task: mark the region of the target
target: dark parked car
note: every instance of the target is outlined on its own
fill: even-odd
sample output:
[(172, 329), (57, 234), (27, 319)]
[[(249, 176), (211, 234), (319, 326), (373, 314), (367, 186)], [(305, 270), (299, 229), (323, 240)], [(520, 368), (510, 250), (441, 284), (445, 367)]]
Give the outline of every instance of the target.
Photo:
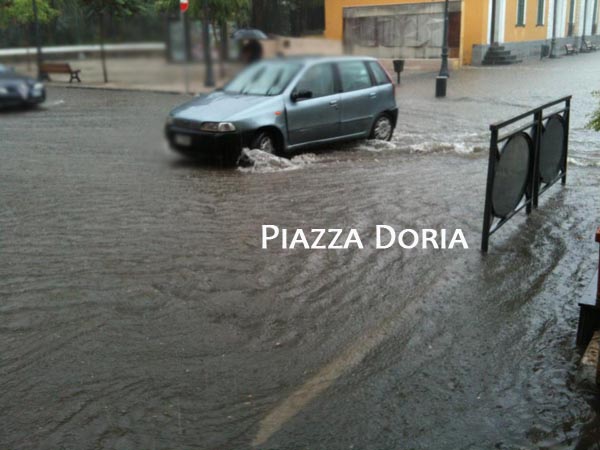
[(45, 86), (41, 83), (31, 78), (17, 73), (12, 69), (0, 64), (0, 107), (9, 106), (32, 106), (44, 102), (46, 97)]
[(398, 114), (393, 81), (376, 59), (353, 57), (307, 57), (262, 61), (249, 66), (221, 90), (206, 96), (196, 98), (174, 109), (167, 118), (166, 135), (171, 147), (184, 155), (193, 156), (209, 152), (215, 153), (230, 162), (236, 161), (243, 147), (257, 148), (270, 153), (283, 154), (303, 148), (339, 141), (370, 138), (390, 141), (395, 128)]

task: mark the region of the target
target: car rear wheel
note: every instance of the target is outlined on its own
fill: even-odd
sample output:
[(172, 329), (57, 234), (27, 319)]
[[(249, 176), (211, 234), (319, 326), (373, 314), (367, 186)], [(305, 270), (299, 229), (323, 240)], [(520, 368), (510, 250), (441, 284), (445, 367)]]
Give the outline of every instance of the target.
[(252, 142), (252, 149), (258, 149), (266, 153), (272, 154), (274, 155), (278, 154), (277, 142), (272, 134), (267, 131), (260, 131), (255, 137)]
[(373, 126), (370, 137), (372, 139), (387, 141), (391, 140), (393, 134), (394, 128), (391, 118), (385, 114), (381, 114), (376, 120)]

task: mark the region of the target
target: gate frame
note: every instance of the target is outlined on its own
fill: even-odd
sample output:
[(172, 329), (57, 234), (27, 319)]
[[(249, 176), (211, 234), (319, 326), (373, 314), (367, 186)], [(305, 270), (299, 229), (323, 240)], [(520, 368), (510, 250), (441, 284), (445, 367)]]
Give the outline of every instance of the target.
[[(528, 111), (505, 121), (492, 124), (489, 128), (491, 133), (484, 215), (481, 251), (487, 254), (489, 247), (489, 237), (525, 207), (528, 215), (539, 206), (539, 196), (560, 180), (565, 186), (567, 177), (567, 165), (569, 145), (570, 115), (572, 95), (548, 103)], [(506, 141), (519, 134), (529, 132), (533, 142), (533, 161), (530, 168), (525, 195), (525, 202), (520, 201), (515, 209), (503, 218), (493, 215), (492, 196), (496, 167), (501, 155), (499, 144)], [(543, 186), (539, 167), (542, 137), (544, 126), (544, 121), (558, 115), (563, 121), (564, 130), (563, 153), (558, 176)], [(533, 116), (533, 120), (504, 135), (500, 136), (500, 131), (510, 125), (528, 118)], [(564, 103), (563, 107), (545, 114), (545, 110)], [(494, 218), (501, 219), (498, 223), (492, 226)]]

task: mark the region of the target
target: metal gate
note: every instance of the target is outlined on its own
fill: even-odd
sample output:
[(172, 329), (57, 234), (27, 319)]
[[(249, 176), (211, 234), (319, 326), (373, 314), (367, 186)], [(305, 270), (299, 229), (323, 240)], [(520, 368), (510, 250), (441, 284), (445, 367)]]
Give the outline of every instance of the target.
[[(559, 180), (566, 184), (571, 95), (551, 102), (505, 121), (490, 125), (491, 138), (481, 250), (488, 252), (489, 238), (493, 234), (515, 215), (524, 208), (529, 215), (538, 205), (539, 196)], [(507, 131), (510, 126), (516, 124), (517, 128)], [(523, 121), (527, 122), (523, 125), (518, 125)]]

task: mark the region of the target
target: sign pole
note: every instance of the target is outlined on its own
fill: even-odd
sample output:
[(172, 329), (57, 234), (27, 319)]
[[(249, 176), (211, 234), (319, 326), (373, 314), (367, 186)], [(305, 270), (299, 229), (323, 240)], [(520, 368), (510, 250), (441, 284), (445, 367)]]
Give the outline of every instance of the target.
[(183, 70), (184, 74), (184, 88), (186, 94), (190, 93), (189, 66), (188, 54), (187, 47), (187, 36), (185, 18), (185, 13), (188, 9), (189, 5), (189, 0), (180, 0), (180, 17), (182, 29), (183, 37), (183, 48), (184, 60), (183, 64), (184, 68)]

